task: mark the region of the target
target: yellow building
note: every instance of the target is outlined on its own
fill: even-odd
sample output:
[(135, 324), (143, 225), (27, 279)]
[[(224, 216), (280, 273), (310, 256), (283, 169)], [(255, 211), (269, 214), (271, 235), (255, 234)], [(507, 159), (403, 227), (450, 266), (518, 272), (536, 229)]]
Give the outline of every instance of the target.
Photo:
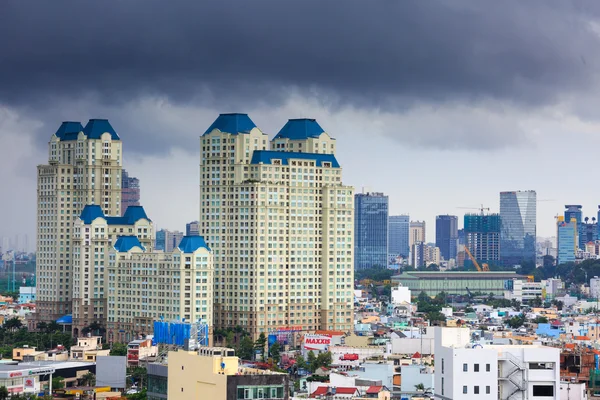
[(106, 217), (99, 205), (86, 205), (81, 214), (73, 224), (73, 301), (72, 305), (73, 329), (73, 334), (78, 337), (82, 330), (94, 321), (106, 328), (108, 312), (107, 306), (108, 290), (109, 255), (120, 237), (134, 238), (145, 248), (150, 249), (154, 239), (152, 223), (141, 206), (129, 206), (122, 217)]
[(95, 362), (97, 356), (107, 356), (110, 354), (110, 350), (102, 350), (102, 336), (88, 336), (86, 337), (79, 337), (77, 340), (77, 345), (71, 347), (70, 352), (70, 358), (73, 360)]
[(184, 236), (179, 245), (172, 253), (146, 250), (135, 235), (118, 238), (110, 255), (110, 262), (107, 269), (109, 286), (108, 291), (108, 341), (128, 342), (153, 332), (153, 321), (162, 318), (167, 321), (184, 319), (191, 322), (201, 321), (209, 326), (209, 344), (212, 343), (213, 309), (213, 256), (203, 237), (197, 236)]
[(283, 327), (293, 326), (305, 331), (321, 329), (352, 330), (353, 325), (354, 233), (354, 188), (342, 184), (342, 170), (335, 156), (335, 141), (312, 119), (289, 120), (270, 143), (268, 135), (262, 132), (246, 114), (221, 114), (200, 138), (200, 231), (215, 253), (215, 326), (222, 328), (243, 326), (254, 336)]
[(107, 120), (93, 119), (84, 126), (79, 122), (64, 122), (50, 139), (48, 164), (38, 166), (37, 193), (37, 264), (36, 268), (37, 306), (36, 318), (40, 321), (51, 322), (71, 312), (73, 291), (72, 270), (72, 245), (73, 223), (80, 214), (86, 204), (99, 204), (106, 215), (120, 215), (121, 172), (122, 168), (122, 144), (118, 135)]
[(238, 358), (234, 354), (234, 350), (225, 348), (213, 348), (207, 347), (195, 352), (178, 351), (168, 353), (168, 400), (193, 400), (217, 399), (230, 400), (256, 399), (289, 400), (289, 376), (283, 373), (247, 368), (240, 368)]

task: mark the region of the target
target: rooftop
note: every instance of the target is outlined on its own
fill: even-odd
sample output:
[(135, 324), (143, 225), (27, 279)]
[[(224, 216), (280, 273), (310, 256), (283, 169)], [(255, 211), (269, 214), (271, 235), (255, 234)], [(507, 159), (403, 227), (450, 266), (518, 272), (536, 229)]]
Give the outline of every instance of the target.
[(181, 252), (186, 253), (192, 253), (200, 248), (204, 248), (210, 251), (210, 249), (202, 236), (184, 236), (180, 242), (178, 247)]
[(318, 138), (324, 131), (315, 119), (302, 118), (304, 119), (290, 119), (283, 127), (275, 137), (274, 139), (286, 138), (292, 140), (301, 140), (309, 138)]
[(281, 165), (289, 165), (289, 160), (311, 160), (316, 161), (316, 167), (322, 167), (323, 162), (330, 162), (332, 168), (341, 168), (337, 160), (333, 154), (325, 154), (277, 151), (265, 150), (254, 150), (252, 157), (251, 164), (272, 164), (272, 159), (281, 160)]
[(64, 141), (69, 140), (77, 140), (79, 132), (83, 132), (89, 139), (100, 139), (103, 133), (109, 133), (112, 140), (120, 140), (120, 138), (107, 119), (90, 119), (85, 127), (78, 121), (64, 121), (58, 129), (55, 134), (59, 139)]
[(250, 132), (256, 126), (247, 114), (237, 113), (229, 113), (225, 114), (220, 114), (217, 118), (203, 134), (207, 134), (216, 129), (222, 132), (233, 134)]
[(99, 205), (90, 204), (85, 206), (79, 218), (86, 224), (91, 224), (96, 218), (104, 218), (109, 225), (132, 225), (140, 219), (144, 219), (151, 221), (147, 216), (143, 207), (141, 206), (129, 206), (122, 217), (106, 217)]
[(401, 274), (393, 276), (392, 279), (416, 278), (419, 279), (423, 278), (430, 279), (515, 279), (513, 278), (527, 279), (526, 276), (516, 274), (516, 272), (510, 271), (484, 271), (480, 272), (476, 271), (448, 271), (444, 272), (434, 271), (406, 271)]
[(145, 248), (140, 242), (137, 236), (119, 236), (116, 241), (114, 245), (115, 250), (119, 252), (129, 252), (132, 248), (137, 247), (141, 249), (141, 250), (145, 250)]

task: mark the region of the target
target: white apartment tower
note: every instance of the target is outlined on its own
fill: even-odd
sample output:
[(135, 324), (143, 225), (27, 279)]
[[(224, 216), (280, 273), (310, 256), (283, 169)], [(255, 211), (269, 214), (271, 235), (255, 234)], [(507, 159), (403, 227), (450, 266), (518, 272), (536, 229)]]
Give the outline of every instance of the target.
[(141, 335), (153, 333), (153, 321), (163, 319), (167, 321), (182, 320), (194, 322), (201, 321), (209, 326), (209, 344), (212, 343), (213, 309), (213, 259), (211, 251), (201, 236), (184, 236), (178, 246), (172, 252), (152, 251), (135, 236), (120, 236), (112, 249), (108, 268), (109, 274), (108, 283), (108, 341), (127, 342)]
[(284, 327), (296, 327), (303, 330), (330, 329), (351, 331), (353, 321), (353, 188), (342, 184), (342, 169), (335, 157), (335, 141), (312, 119), (289, 120), (271, 142), (246, 114), (221, 114), (200, 138), (200, 232), (213, 250), (215, 270), (214, 299), (214, 324), (220, 328), (243, 326), (254, 336)]
[(48, 164), (38, 166), (37, 247), (37, 318), (41, 321), (53, 321), (72, 312), (72, 252), (73, 223), (78, 218), (86, 204), (98, 204), (106, 215), (120, 215), (120, 205), (122, 157), (122, 144), (120, 138), (107, 120), (99, 119), (91, 119), (84, 128), (80, 122), (63, 122), (55, 134), (50, 138)]
[(123, 217), (106, 217), (99, 205), (86, 205), (83, 210), (81, 216), (75, 220), (72, 239), (73, 255), (73, 289), (72, 302), (73, 334), (76, 338), (84, 327), (88, 326), (93, 322), (97, 322), (106, 327), (108, 311), (107, 302), (108, 292), (109, 262), (109, 255), (118, 239), (123, 236), (134, 237), (146, 248), (151, 249), (154, 237), (152, 223), (141, 206), (129, 206)]

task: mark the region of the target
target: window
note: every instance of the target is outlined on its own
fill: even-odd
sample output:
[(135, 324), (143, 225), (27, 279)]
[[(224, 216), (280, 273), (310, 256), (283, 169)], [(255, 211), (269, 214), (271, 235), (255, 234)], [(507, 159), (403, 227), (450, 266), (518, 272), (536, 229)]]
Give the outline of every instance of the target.
[(548, 363), (529, 363), (529, 369), (535, 369), (537, 370), (542, 369), (546, 369), (550, 370), (554, 369), (554, 363), (550, 362), (546, 362)]
[(554, 395), (554, 386), (552, 385), (533, 385), (533, 396), (536, 397), (553, 397)]
[(486, 394), (490, 394), (491, 392), (491, 388), (490, 386), (486, 386)]
[(474, 372), (479, 372), (479, 364), (474, 364)]
[(468, 393), (467, 388), (467, 386), (463, 386), (463, 394), (467, 394)]
[(474, 394), (479, 394), (479, 386), (474, 386)]
[(464, 372), (468, 372), (468, 364), (464, 363), (463, 366), (463, 370)]
[(444, 371), (444, 360), (442, 357), (441, 364), (441, 372), (443, 375)]
[(444, 395), (444, 377), (442, 377), (441, 380), (441, 394)]
[(486, 364), (486, 372), (490, 372), (491, 370), (491, 366), (490, 364)]

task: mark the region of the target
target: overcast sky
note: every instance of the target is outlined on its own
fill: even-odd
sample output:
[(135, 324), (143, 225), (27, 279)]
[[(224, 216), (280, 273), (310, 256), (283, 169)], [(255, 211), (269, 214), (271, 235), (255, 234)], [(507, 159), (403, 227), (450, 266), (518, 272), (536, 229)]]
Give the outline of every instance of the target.
[(407, 213), (428, 223), (428, 239), (434, 240), (435, 214), (453, 214), (463, 216), (466, 207), (486, 206), (498, 212), (500, 191), (535, 189), (543, 202), (538, 203), (538, 235), (554, 236), (554, 215), (561, 214), (565, 203), (583, 204), (585, 215), (594, 216), (600, 203), (600, 189), (595, 181), (599, 132), (600, 3), (594, 0), (466, 1), (238, 1), (141, 1), (58, 2), (0, 2), (0, 235), (27, 234), (34, 238), (36, 218), (36, 165), (47, 162), (47, 142), (63, 120), (109, 119), (125, 144), (124, 168), (141, 180), (142, 202), (157, 227), (184, 230), (187, 221), (198, 219), (198, 138), (221, 112), (246, 112), (262, 130), (273, 137), (289, 118), (313, 117), (337, 140), (338, 158), (344, 170), (344, 183), (389, 195), (391, 214)]

